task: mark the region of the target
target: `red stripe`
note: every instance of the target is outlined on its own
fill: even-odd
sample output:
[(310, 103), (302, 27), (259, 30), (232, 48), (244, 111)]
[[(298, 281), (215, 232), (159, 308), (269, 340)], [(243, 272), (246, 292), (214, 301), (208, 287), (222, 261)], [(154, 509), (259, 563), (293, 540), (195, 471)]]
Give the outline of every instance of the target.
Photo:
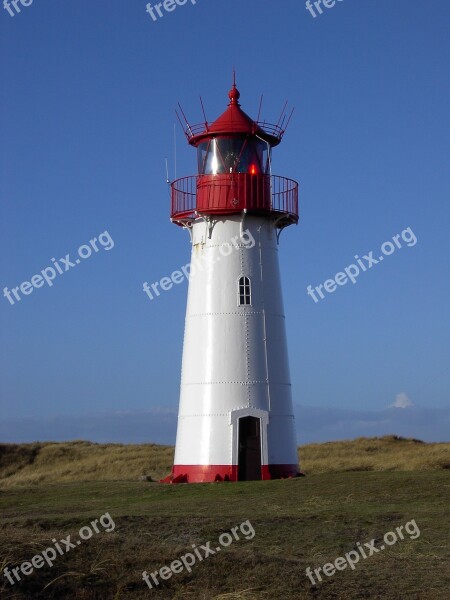
[[(238, 481), (238, 465), (174, 465), (172, 473), (161, 482), (168, 483), (199, 483), (223, 481)], [(296, 477), (299, 473), (298, 465), (294, 464), (275, 465), (263, 465), (261, 468), (261, 479), (266, 480)]]

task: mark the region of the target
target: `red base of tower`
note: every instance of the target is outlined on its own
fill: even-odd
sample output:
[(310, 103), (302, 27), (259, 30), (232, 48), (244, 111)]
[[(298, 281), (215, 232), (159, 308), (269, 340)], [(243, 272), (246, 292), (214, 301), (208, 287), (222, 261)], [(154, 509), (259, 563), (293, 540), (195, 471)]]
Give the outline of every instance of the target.
[[(175, 465), (171, 474), (162, 480), (161, 483), (202, 483), (221, 482), (225, 481), (234, 482), (239, 481), (238, 465)], [(282, 479), (296, 477), (303, 474), (299, 473), (298, 465), (294, 464), (290, 464), (284, 465), (277, 464), (273, 465), (261, 465), (261, 480), (265, 480)]]

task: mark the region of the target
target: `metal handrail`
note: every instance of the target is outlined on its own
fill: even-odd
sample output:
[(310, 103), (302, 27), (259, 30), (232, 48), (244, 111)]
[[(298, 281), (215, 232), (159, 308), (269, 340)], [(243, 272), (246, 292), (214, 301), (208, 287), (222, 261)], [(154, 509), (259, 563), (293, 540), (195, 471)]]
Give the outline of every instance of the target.
[[(260, 129), (268, 135), (281, 141), (281, 140), (286, 130), (277, 124), (272, 124), (265, 121), (255, 121), (254, 123), (256, 127)], [(204, 133), (209, 133), (209, 126), (213, 124), (202, 122), (204, 123), (193, 124), (185, 123), (184, 132), (187, 139), (189, 141), (198, 136)], [(229, 135), (233, 135), (232, 131)], [(238, 136), (239, 134), (233, 134)]]
[[(255, 194), (260, 193), (261, 187), (266, 181), (270, 179), (270, 206), (262, 207), (258, 205), (257, 198), (252, 197), (246, 198), (244, 204), (251, 210), (268, 214), (286, 215), (293, 222), (298, 222), (299, 213), (298, 206), (298, 182), (285, 177), (274, 175), (257, 176), (246, 173), (233, 173), (229, 184), (225, 181), (224, 185), (230, 185), (239, 179), (245, 182), (242, 178), (249, 178), (248, 181), (255, 181), (255, 177), (258, 177), (257, 183), (261, 182), (261, 186), (256, 188)], [(218, 184), (214, 179), (207, 181), (203, 176), (189, 176), (178, 179), (171, 184), (171, 199), (172, 203), (171, 210), (171, 220), (190, 219), (196, 218), (197, 206), (197, 191), (199, 179), (203, 188), (210, 186), (213, 193)], [(230, 213), (230, 207), (215, 204), (209, 211), (202, 208), (201, 212), (212, 212), (220, 214), (221, 210)]]

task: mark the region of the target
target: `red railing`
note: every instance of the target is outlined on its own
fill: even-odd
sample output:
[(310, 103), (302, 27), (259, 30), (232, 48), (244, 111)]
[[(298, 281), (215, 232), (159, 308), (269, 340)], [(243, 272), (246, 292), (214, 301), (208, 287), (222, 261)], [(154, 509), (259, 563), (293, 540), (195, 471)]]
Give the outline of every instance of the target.
[(197, 185), (198, 176), (188, 176), (176, 180), (171, 183), (171, 219), (188, 218), (195, 218)]
[(253, 213), (274, 214), (280, 217), (280, 226), (298, 222), (299, 215), (298, 208), (298, 182), (281, 176), (255, 175), (247, 173), (235, 173), (212, 176), (188, 176), (175, 181), (171, 184), (172, 196), (171, 219), (179, 222), (196, 219), (198, 213), (215, 214), (227, 214), (241, 212), (245, 210)]
[[(284, 129), (278, 124), (272, 124), (265, 121), (255, 121), (254, 124), (255, 132), (258, 128), (265, 133), (280, 141), (283, 137), (286, 127)], [(186, 137), (189, 142), (204, 133), (208, 133), (210, 124), (205, 122), (197, 124), (192, 124), (186, 123), (184, 126), (181, 120), (180, 120)]]
[(272, 203), (271, 210), (280, 213), (286, 213), (290, 215), (297, 224), (299, 218), (298, 197), (298, 192), (299, 184), (294, 180), (279, 176), (271, 176), (271, 193)]

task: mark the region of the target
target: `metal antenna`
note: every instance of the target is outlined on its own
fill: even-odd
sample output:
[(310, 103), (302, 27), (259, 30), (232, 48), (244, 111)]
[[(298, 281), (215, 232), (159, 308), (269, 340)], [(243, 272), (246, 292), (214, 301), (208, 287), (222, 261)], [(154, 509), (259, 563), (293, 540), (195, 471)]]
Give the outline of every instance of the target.
[(258, 114), (256, 122), (259, 122), (262, 106), (263, 100), (263, 94), (261, 94), (261, 96), (260, 101)]
[(176, 125), (174, 122), (173, 126), (174, 130), (174, 178), (176, 181), (177, 175), (177, 144), (176, 129)]
[(283, 116), (285, 112), (288, 103), (287, 99), (280, 115), (280, 117), (278, 121), (276, 126), (278, 127)]
[(290, 114), (285, 127), (284, 131), (286, 131), (287, 128), (290, 122), (295, 109), (295, 108), (294, 106)]
[(203, 114), (205, 122), (205, 126), (207, 130), (208, 128), (208, 123), (204, 107), (203, 101), (201, 95), (200, 97), (200, 101)]
[(169, 177), (168, 159), (166, 158), (165, 157), (166, 169), (166, 181), (168, 188), (167, 186), (169, 198), (170, 200), (172, 196), (171, 191), (171, 183)]
[(184, 125), (183, 124), (179, 114), (177, 110), (175, 110), (175, 113), (177, 117), (180, 124), (182, 130), (186, 137), (188, 138), (187, 132)]
[(165, 160), (166, 168), (166, 183), (169, 184), (170, 184), (169, 173), (168, 164), (168, 160), (166, 156)]
[(193, 136), (193, 133), (191, 127), (183, 110), (179, 102), (178, 101), (178, 106), (185, 121), (187, 126), (187, 130), (185, 131), (189, 131), (190, 136)]

